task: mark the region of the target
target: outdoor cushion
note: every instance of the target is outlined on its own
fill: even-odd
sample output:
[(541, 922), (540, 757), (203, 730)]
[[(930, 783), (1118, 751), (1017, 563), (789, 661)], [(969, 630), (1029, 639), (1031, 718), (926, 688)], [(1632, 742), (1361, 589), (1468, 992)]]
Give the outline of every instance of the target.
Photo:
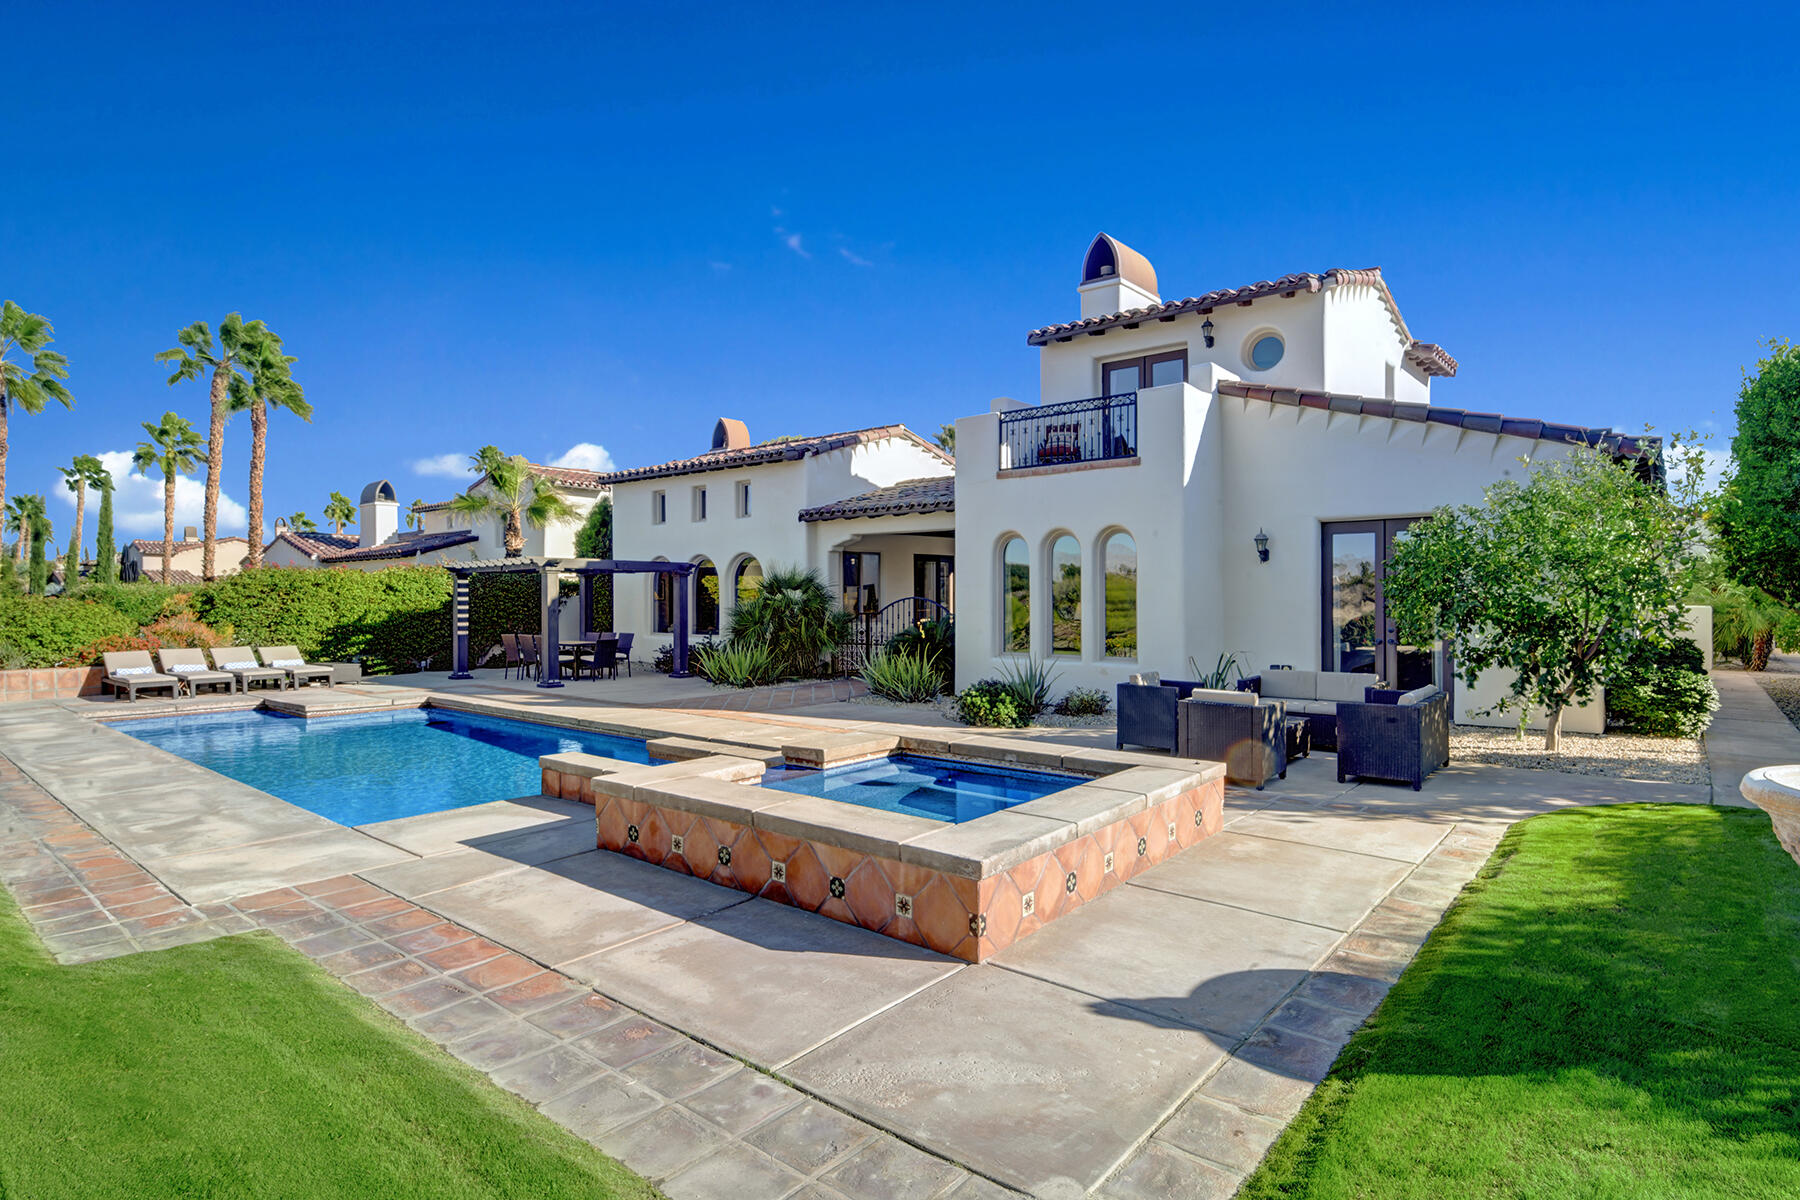
[(288, 668), (304, 666), (305, 664), (304, 659), (278, 659), (273, 661), (268, 665), (278, 668)]
[(1364, 689), (1377, 681), (1374, 675), (1358, 672), (1318, 672), (1315, 699), (1339, 702), (1349, 701), (1358, 702), (1364, 700)]
[(1283, 669), (1271, 669), (1262, 673), (1260, 688), (1262, 695), (1273, 698), (1311, 700), (1316, 698), (1316, 687), (1319, 673), (1307, 670)]
[(1255, 693), (1238, 691), (1195, 688), (1190, 694), (1189, 699), (1218, 703), (1228, 703), (1238, 705), (1255, 705), (1259, 699)]
[(1404, 693), (1395, 702), (1399, 705), (1415, 705), (1426, 701), (1438, 694), (1439, 689), (1434, 685), (1427, 685)]
[(1146, 686), (1160, 686), (1160, 672), (1144, 672), (1130, 676), (1129, 682), (1135, 685)]
[(1289, 712), (1304, 715), (1330, 715), (1335, 714), (1337, 707), (1336, 702), (1312, 700), (1290, 700), (1285, 702)]
[(112, 675), (146, 675), (154, 673), (154, 667), (146, 665), (124, 666), (113, 669)]
[(219, 664), (220, 668), (227, 671), (248, 670), (255, 670), (259, 665), (253, 661), (233, 661)]

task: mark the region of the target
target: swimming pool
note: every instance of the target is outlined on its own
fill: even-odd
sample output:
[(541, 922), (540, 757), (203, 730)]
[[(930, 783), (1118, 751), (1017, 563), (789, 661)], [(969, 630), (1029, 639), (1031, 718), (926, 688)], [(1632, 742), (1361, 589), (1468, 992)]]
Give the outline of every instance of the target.
[(823, 769), (786, 767), (767, 772), (761, 786), (951, 822), (968, 821), (1072, 787), (1085, 781), (1071, 776), (1006, 767), (992, 767), (910, 755), (895, 755), (865, 762)]
[(643, 764), (650, 761), (644, 741), (442, 709), (428, 708), (305, 719), (260, 710), (120, 721), (113, 728), (344, 825), (353, 826), (540, 793), (539, 755), (581, 751)]

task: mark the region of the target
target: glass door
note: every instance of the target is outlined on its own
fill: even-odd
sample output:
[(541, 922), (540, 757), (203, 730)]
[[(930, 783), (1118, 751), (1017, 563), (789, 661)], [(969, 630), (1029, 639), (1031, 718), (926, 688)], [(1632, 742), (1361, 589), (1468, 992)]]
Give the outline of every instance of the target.
[[(954, 556), (926, 555), (915, 554), (913, 558), (914, 568), (914, 595), (935, 601), (949, 611), (954, 611)], [(925, 619), (937, 615), (921, 604), (914, 619)]]
[(1386, 612), (1383, 578), (1388, 557), (1416, 518), (1325, 523), (1322, 540), (1323, 662), (1325, 670), (1371, 674), (1390, 686), (1405, 690), (1438, 682), (1439, 657), (1436, 645), (1400, 645), (1394, 625)]

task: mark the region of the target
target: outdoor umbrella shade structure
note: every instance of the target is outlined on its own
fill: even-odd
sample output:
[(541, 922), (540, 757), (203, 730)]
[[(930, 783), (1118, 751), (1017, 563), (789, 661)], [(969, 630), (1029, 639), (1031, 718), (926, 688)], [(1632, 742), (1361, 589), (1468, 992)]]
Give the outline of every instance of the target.
[(475, 575), (536, 573), (540, 577), (541, 652), (542, 676), (537, 685), (542, 688), (564, 687), (560, 676), (558, 620), (562, 599), (559, 593), (559, 577), (570, 573), (578, 577), (582, 629), (587, 635), (594, 576), (639, 573), (671, 575), (675, 591), (672, 678), (689, 677), (689, 615), (690, 583), (696, 569), (693, 563), (575, 558), (518, 557), (445, 564), (453, 576), (453, 669), (450, 679), (469, 679), (470, 583)]

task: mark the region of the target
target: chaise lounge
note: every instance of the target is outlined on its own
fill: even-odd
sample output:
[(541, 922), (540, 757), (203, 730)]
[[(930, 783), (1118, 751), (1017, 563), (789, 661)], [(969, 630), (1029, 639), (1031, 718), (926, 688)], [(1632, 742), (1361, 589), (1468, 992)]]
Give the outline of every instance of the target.
[(204, 652), (199, 649), (163, 648), (156, 651), (156, 659), (165, 673), (180, 679), (190, 697), (196, 696), (201, 687), (223, 687), (228, 694), (237, 692), (237, 679), (235, 675), (208, 666)]
[(286, 673), (291, 686), (297, 687), (310, 680), (322, 680), (326, 687), (333, 686), (334, 672), (332, 666), (307, 663), (295, 646), (258, 647), (257, 651), (265, 667), (280, 670)]
[(255, 683), (272, 683), (279, 689), (286, 687), (289, 677), (285, 670), (259, 665), (251, 647), (221, 647), (211, 650), (213, 664), (218, 670), (233, 675), (242, 691), (248, 692)]
[(102, 655), (105, 674), (102, 680), (102, 688), (112, 688), (116, 697), (119, 692), (125, 692), (128, 701), (135, 702), (139, 691), (147, 689), (168, 689), (171, 699), (179, 697), (181, 680), (176, 676), (158, 673), (148, 651), (107, 652)]

